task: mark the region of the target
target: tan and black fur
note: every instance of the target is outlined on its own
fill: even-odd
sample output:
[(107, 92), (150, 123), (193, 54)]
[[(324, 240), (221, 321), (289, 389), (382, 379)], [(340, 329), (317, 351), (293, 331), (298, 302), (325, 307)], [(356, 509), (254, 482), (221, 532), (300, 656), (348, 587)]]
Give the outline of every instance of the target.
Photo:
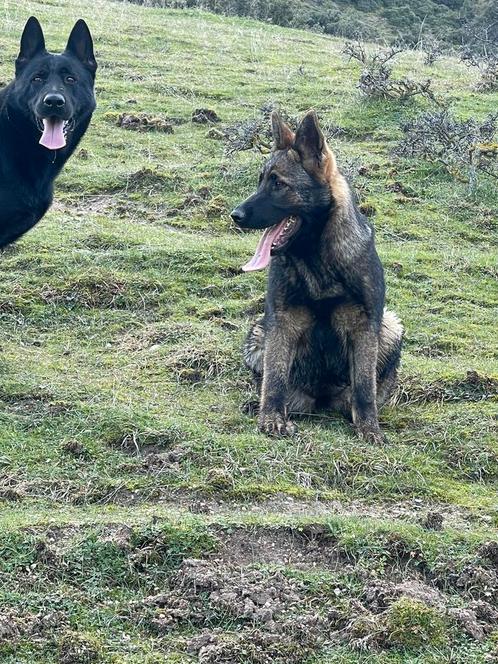
[(338, 410), (352, 420), (359, 435), (374, 443), (383, 439), (378, 422), (378, 409), (386, 402), (395, 384), (401, 349), (402, 327), (396, 315), (384, 310), (385, 291), (383, 269), (375, 248), (373, 229), (356, 207), (352, 194), (320, 129), (315, 112), (308, 112), (294, 134), (276, 113), (272, 117), (274, 150), (261, 175), (258, 190), (232, 212), (232, 217), (239, 226), (246, 228), (267, 228), (291, 216), (299, 219), (297, 229), (286, 244), (272, 251), (264, 316), (251, 326), (244, 348), (245, 362), (254, 373), (260, 388), (259, 429), (270, 435), (290, 435), (296, 430), (289, 418), (289, 412), (308, 412), (322, 408)]

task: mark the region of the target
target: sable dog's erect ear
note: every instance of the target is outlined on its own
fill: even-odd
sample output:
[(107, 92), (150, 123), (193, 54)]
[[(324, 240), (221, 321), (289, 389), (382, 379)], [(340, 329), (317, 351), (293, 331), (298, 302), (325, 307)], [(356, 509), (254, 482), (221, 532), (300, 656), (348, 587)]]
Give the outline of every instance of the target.
[(38, 20), (32, 16), (28, 20), (24, 28), (21, 38), (19, 55), (16, 60), (16, 73), (22, 69), (34, 56), (41, 52), (45, 52), (45, 41), (42, 29)]
[(322, 166), (323, 153), (326, 145), (324, 136), (319, 126), (318, 119), (315, 111), (309, 111), (304, 117), (297, 130), (295, 136), (294, 147), (300, 156), (302, 161), (303, 167), (308, 170), (316, 170)]
[(85, 67), (89, 69), (93, 73), (95, 73), (97, 66), (93, 50), (93, 42), (91, 34), (85, 20), (79, 19), (74, 26), (69, 37), (65, 51), (70, 53), (79, 59)]
[(283, 150), (291, 147), (294, 141), (294, 135), (288, 125), (284, 123), (279, 114), (274, 110), (271, 115), (272, 133), (274, 141), (274, 150)]

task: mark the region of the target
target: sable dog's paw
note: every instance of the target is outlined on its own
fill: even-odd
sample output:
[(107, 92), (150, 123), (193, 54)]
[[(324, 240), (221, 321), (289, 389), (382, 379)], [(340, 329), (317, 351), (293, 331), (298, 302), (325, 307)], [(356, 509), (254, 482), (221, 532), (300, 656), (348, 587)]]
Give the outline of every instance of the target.
[(364, 425), (358, 424), (356, 426), (356, 430), (359, 437), (363, 440), (368, 443), (379, 445), (384, 444), (388, 442), (386, 437), (379, 427), (365, 424)]
[(261, 412), (258, 422), (259, 430), (269, 436), (278, 437), (292, 436), (296, 433), (297, 427), (289, 420), (287, 420), (283, 414), (276, 412)]

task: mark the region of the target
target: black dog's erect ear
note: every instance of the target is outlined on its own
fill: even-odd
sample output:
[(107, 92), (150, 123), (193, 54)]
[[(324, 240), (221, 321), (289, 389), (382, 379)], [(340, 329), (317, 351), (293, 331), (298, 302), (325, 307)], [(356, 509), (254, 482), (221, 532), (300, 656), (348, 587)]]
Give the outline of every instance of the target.
[(279, 114), (274, 110), (271, 115), (272, 133), (274, 141), (274, 150), (283, 150), (291, 147), (294, 141), (294, 135), (288, 125), (284, 123)]
[(95, 73), (97, 66), (93, 50), (93, 41), (88, 27), (86, 23), (83, 19), (79, 19), (74, 26), (69, 37), (65, 51), (70, 53), (76, 57), (93, 73)]
[(43, 32), (39, 22), (35, 17), (31, 16), (26, 23), (21, 38), (19, 55), (16, 60), (16, 73), (21, 70), (24, 65), (37, 54), (45, 51), (45, 42)]
[(300, 156), (304, 167), (313, 170), (320, 167), (323, 153), (325, 148), (325, 139), (318, 122), (318, 118), (315, 111), (311, 110), (305, 115), (296, 132), (294, 147)]

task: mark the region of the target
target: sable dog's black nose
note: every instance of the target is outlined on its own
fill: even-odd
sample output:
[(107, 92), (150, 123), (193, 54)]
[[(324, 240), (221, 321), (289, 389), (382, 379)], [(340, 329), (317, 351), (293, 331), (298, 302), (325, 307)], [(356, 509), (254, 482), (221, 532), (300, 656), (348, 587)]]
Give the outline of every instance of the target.
[(49, 108), (55, 109), (56, 108), (62, 108), (66, 102), (64, 96), (61, 94), (56, 93), (52, 93), (46, 95), (43, 100), (44, 105)]
[(231, 212), (231, 216), (234, 222), (238, 224), (242, 223), (246, 217), (246, 213), (240, 207), (237, 207)]

